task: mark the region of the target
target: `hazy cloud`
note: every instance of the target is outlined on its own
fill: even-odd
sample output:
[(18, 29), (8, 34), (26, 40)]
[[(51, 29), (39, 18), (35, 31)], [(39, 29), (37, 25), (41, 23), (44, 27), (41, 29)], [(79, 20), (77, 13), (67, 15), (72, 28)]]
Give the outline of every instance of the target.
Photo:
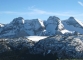
[(83, 3), (79, 1), (78, 2), (82, 7), (83, 5)]
[(50, 15), (63, 16), (83, 16), (82, 12), (81, 14), (79, 13), (75, 13), (74, 11), (74, 13), (69, 11), (68, 13), (68, 11), (64, 12), (55, 12), (47, 11), (36, 8), (35, 9), (33, 5), (32, 7), (29, 7), (27, 11), (28, 12), (22, 12), (10, 11), (1, 11), (0, 14), (5, 14), (18, 15), (22, 15), (33, 16), (37, 15), (35, 16), (42, 15)]

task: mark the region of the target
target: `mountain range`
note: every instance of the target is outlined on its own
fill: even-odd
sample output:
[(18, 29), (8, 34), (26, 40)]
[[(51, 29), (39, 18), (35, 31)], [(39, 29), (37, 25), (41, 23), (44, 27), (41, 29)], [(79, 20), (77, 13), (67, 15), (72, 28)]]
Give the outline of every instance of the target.
[(68, 19), (64, 20), (59, 20), (61, 19), (55, 16), (51, 16), (46, 20), (37, 19), (33, 19), (29, 20), (29, 19), (26, 20), (21, 17), (16, 18), (8, 24), (0, 24), (0, 60), (52, 60), (63, 59), (63, 60), (67, 59), (71, 60), (72, 59), (83, 59), (83, 31), (82, 33), (83, 27), (83, 23), (75, 18), (73, 17), (69, 17)]
[(46, 20), (36, 19), (32, 19), (28, 20), (30, 19), (25, 19), (21, 17), (16, 18), (12, 19), (14, 20), (7, 24), (0, 24), (0, 38), (9, 37), (17, 37), (32, 36), (53, 36), (57, 34), (74, 34), (74, 32), (79, 32), (77, 33), (83, 34), (83, 23), (79, 20), (77, 20), (77, 19), (73, 17), (69, 17), (68, 19), (64, 20), (59, 20), (61, 19), (55, 16), (51, 16)]

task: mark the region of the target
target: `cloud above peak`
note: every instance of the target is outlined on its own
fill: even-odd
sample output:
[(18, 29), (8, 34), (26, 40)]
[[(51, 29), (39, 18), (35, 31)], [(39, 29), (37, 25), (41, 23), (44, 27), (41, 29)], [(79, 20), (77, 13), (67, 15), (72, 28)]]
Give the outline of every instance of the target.
[(83, 3), (79, 1), (78, 2), (82, 7), (83, 5)]
[[(48, 16), (53, 15), (60, 16), (64, 17), (64, 16), (68, 17), (69, 16), (83, 16), (83, 13), (78, 13), (74, 11), (64, 11), (66, 12), (58, 11), (60, 12), (55, 11), (55, 12), (43, 10), (38, 8), (35, 8), (35, 4), (34, 6), (28, 7), (27, 11), (22, 11), (24, 12), (18, 11), (0, 11), (0, 15), (4, 15), (4, 14), (8, 15), (12, 15), (23, 16)], [(80, 3), (80, 2), (79, 1), (79, 3)]]

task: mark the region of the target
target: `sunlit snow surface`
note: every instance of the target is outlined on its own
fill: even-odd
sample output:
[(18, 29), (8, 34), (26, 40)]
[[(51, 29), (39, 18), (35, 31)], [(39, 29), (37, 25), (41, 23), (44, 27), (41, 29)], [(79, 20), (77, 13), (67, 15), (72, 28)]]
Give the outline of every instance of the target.
[(26, 38), (28, 38), (30, 40), (35, 41), (39, 41), (39, 40), (47, 38), (49, 36), (26, 36)]

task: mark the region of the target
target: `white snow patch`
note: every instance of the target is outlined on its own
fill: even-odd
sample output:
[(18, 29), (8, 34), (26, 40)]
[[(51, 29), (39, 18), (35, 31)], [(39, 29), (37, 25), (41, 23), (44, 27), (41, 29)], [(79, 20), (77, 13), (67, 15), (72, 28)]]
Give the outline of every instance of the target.
[(71, 33), (73, 32), (65, 29), (61, 31), (63, 34), (67, 33)]
[(83, 28), (83, 23), (80, 21), (76, 19), (76, 20)]
[(41, 24), (42, 27), (45, 27), (42, 20), (40, 19), (38, 19), (40, 24)]
[(0, 27), (4, 27), (4, 25), (2, 24), (0, 24)]
[(49, 36), (27, 36), (25, 37), (33, 41), (39, 41), (39, 40), (47, 38)]

